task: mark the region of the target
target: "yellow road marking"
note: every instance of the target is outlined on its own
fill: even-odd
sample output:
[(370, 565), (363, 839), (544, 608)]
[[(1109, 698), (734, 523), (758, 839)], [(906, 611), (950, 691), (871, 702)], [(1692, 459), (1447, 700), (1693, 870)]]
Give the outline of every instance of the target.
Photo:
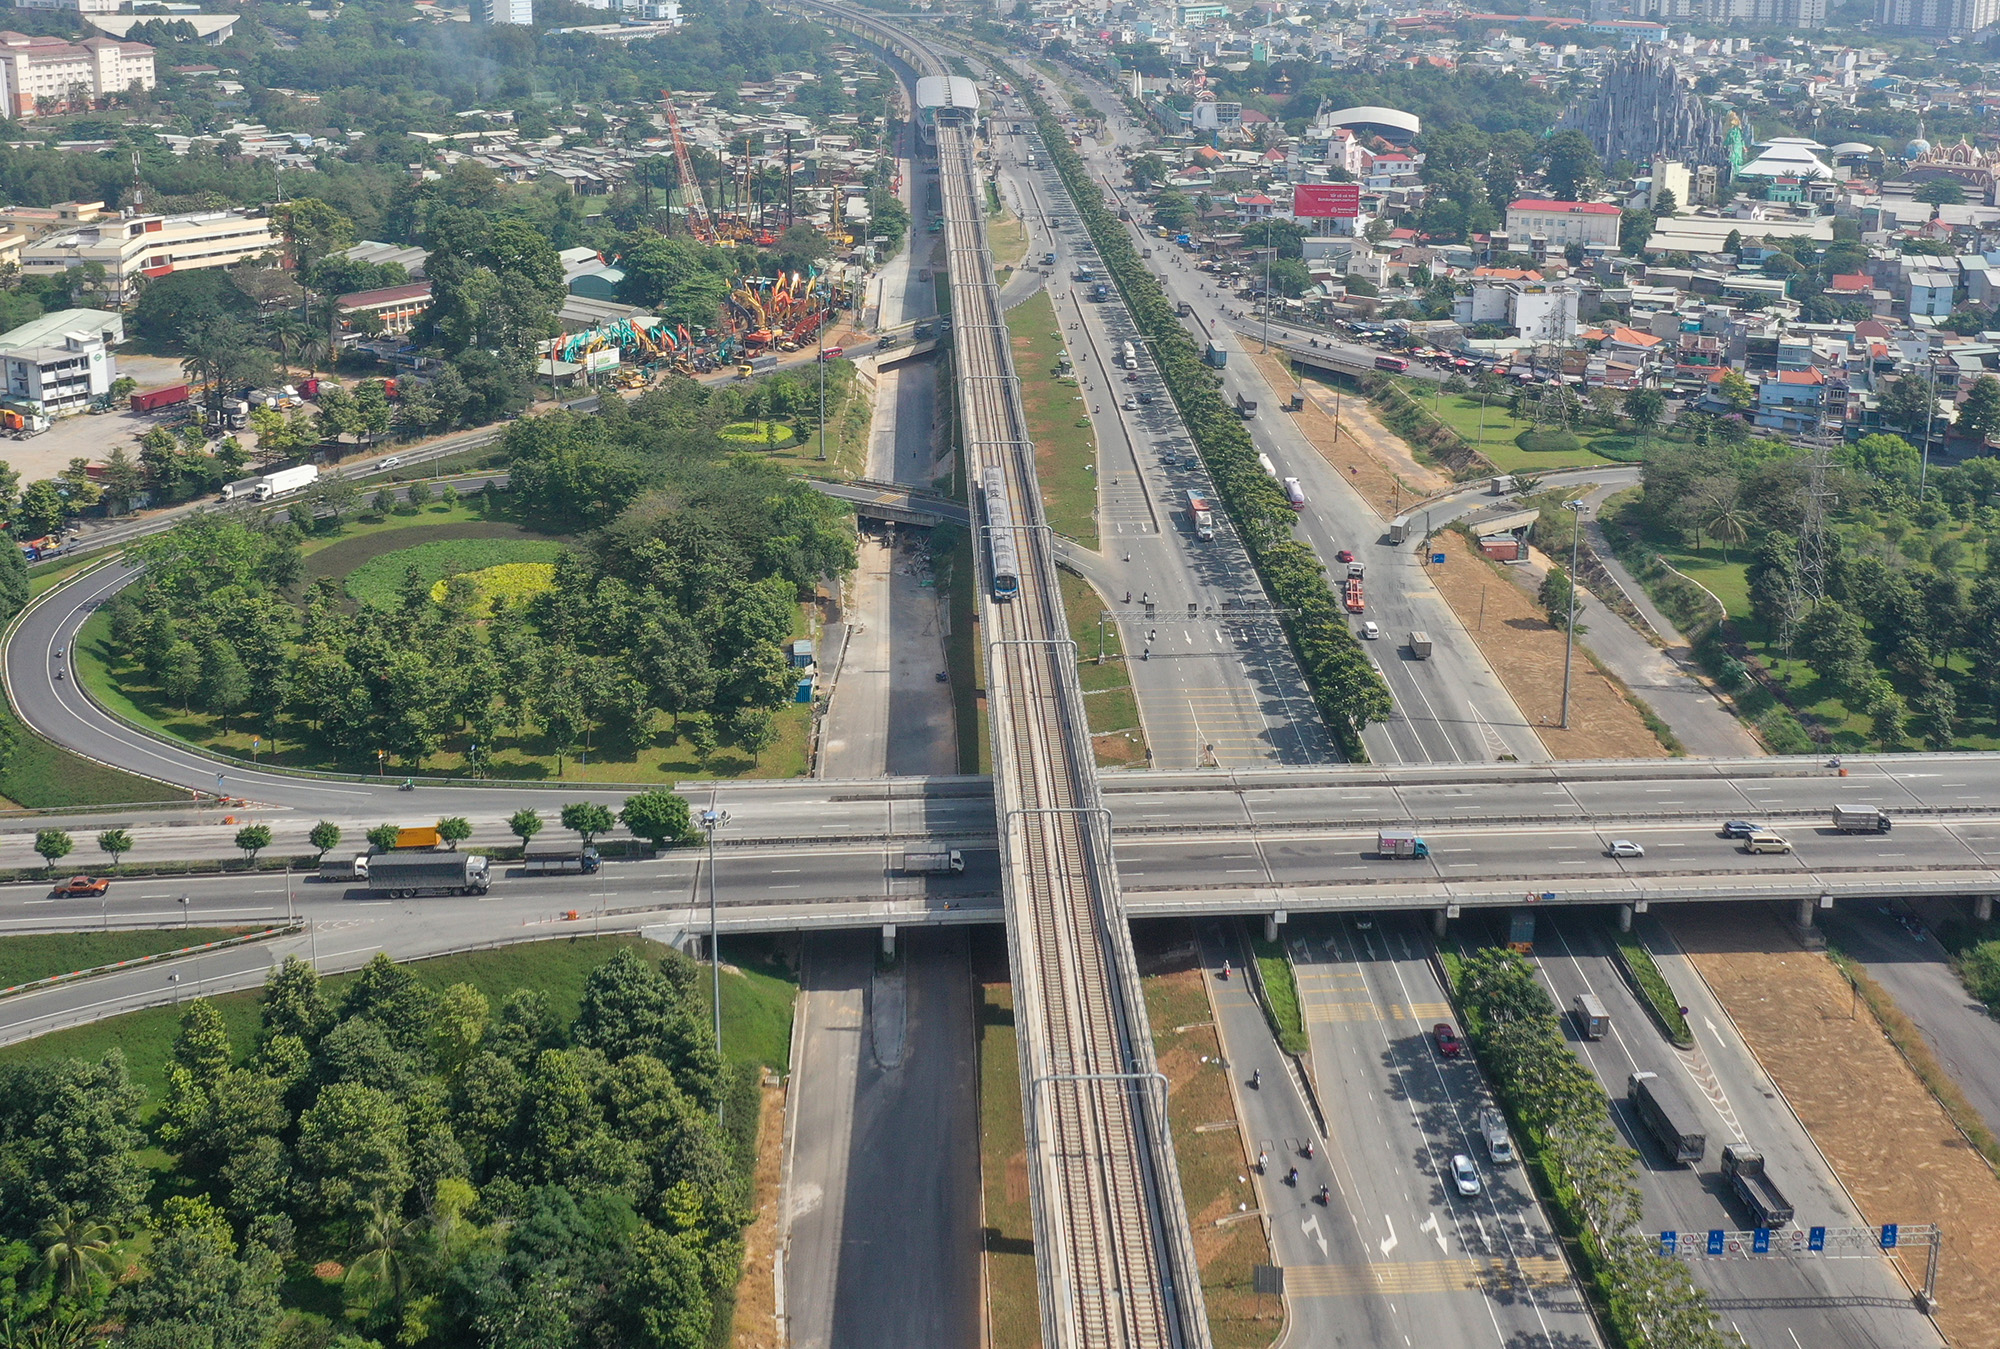
[(1513, 1266), (1502, 1260), (1451, 1260), (1428, 1262), (1386, 1262), (1357, 1265), (1287, 1266), (1284, 1283), (1288, 1295), (1298, 1297), (1327, 1297), (1479, 1291), (1494, 1293), (1566, 1284), (1569, 1279), (1567, 1268), (1558, 1257), (1526, 1257)]

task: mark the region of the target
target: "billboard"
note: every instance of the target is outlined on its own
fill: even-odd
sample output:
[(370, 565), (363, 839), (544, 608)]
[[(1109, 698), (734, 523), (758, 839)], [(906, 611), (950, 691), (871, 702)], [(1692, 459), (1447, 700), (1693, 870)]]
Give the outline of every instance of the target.
[(585, 357), (585, 367), (588, 372), (595, 373), (617, 368), (620, 363), (620, 351), (616, 348), (607, 348), (587, 353)]
[(1358, 217), (1360, 205), (1360, 185), (1351, 183), (1302, 184), (1295, 189), (1293, 216), (1300, 219), (1352, 219)]

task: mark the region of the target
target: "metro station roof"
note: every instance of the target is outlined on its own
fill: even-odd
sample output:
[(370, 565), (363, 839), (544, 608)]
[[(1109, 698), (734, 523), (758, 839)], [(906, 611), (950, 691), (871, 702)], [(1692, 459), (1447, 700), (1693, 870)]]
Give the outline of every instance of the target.
[(962, 110), (976, 114), (979, 106), (979, 97), (976, 85), (971, 79), (955, 75), (951, 76), (927, 76), (919, 78), (916, 94), (919, 109), (947, 109)]

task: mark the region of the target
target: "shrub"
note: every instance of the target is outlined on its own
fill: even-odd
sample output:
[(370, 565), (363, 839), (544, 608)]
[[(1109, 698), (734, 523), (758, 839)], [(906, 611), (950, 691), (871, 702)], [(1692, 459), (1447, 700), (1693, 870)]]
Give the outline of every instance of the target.
[(1534, 428), (1520, 433), (1516, 438), (1516, 443), (1523, 451), (1549, 453), (1571, 452), (1582, 448), (1582, 442), (1574, 433), (1562, 428)]
[(1966, 987), (1974, 996), (1990, 1007), (2000, 1008), (2000, 941), (1989, 940), (1974, 947), (1961, 958), (1961, 973)]

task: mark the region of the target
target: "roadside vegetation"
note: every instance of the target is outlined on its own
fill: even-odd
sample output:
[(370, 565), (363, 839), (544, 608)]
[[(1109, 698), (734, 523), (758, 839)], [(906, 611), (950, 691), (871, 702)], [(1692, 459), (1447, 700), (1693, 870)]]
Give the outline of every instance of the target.
[(1612, 935), (1618, 958), (1674, 1045), (1683, 1050), (1693, 1049), (1694, 1040), (1680, 1003), (1651, 954), (1633, 933), (1613, 931)]
[(43, 933), (0, 938), (0, 989), (38, 980), (244, 935), (255, 928), (175, 928), (158, 930)]
[(1309, 1052), (1310, 1047), (1302, 1016), (1302, 1008), (1295, 973), (1283, 941), (1267, 941), (1253, 932), (1250, 938), (1262, 991), (1265, 1011), (1275, 1037), (1287, 1053), (1300, 1056)]
[(1074, 375), (1059, 373), (1059, 360), (1071, 357), (1049, 293), (1041, 290), (1008, 313), (1007, 320), (1030, 435), (1036, 447), (1036, 471), (1048, 523), (1057, 532), (1095, 550), (1099, 541), (1096, 437), (1087, 413), (1089, 404)]
[(975, 958), (978, 969), (977, 1046), (984, 1269), (986, 1316), (994, 1349), (1033, 1349), (1040, 1345), (1039, 1288), (1036, 1271), (1017, 1036), (1012, 989), (1006, 978), (1004, 944), (991, 929), (975, 940)]
[(4, 1233), (22, 1255), (3, 1275), (18, 1330), (49, 1338), (115, 1320), (131, 1344), (316, 1342), (457, 1343), (528, 1314), (564, 1340), (694, 1349), (727, 1326), (740, 1261), (756, 1115), (755, 1071), (716, 1059), (697, 987), (705, 982), (693, 961), (627, 940), (518, 949), (484, 972), (533, 970), (537, 955), (591, 955), (562, 996), (534, 981), (491, 990), (440, 967), (429, 981), (381, 956), (356, 975), (324, 983), (296, 958), (272, 972), (261, 995), (244, 995), (233, 1018), (205, 999), (149, 1017), (160, 1069), (152, 1115), (122, 1047), (88, 1060), (6, 1052)]
[[(1058, 570), (1059, 584), (1072, 640), (1076, 643), (1077, 667), (1097, 764), (1101, 767), (1146, 766), (1151, 761), (1118, 625), (1099, 618), (1108, 612), (1105, 602), (1089, 582), (1065, 570)], [(1100, 633), (1103, 641), (1104, 662), (1097, 661)]]

